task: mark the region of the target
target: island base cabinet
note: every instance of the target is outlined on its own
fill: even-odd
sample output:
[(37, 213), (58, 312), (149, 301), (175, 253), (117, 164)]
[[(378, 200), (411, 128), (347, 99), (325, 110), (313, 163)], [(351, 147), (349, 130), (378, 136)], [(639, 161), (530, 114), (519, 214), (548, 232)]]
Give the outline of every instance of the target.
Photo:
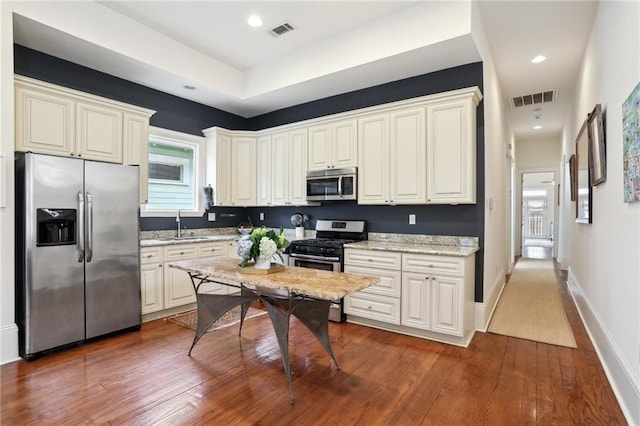
[(431, 280), (423, 274), (411, 273), (402, 273), (402, 290), (401, 305), (402, 309), (401, 324), (408, 326), (427, 330), (431, 329), (431, 321), (430, 321), (432, 306), (432, 291)]

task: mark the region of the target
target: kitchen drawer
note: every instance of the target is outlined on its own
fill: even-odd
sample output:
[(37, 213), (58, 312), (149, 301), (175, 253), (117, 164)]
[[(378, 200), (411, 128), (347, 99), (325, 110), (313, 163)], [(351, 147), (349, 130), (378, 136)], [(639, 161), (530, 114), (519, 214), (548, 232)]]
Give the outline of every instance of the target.
[(163, 259), (163, 247), (157, 246), (159, 247), (153, 247), (141, 248), (140, 253), (140, 264), (158, 263), (162, 263)]
[(344, 251), (344, 264), (359, 266), (371, 267), (395, 270), (401, 270), (401, 258), (402, 254), (398, 252), (391, 252), (372, 250), (365, 250), (346, 248)]
[(227, 246), (226, 242), (213, 242), (211, 243), (202, 243), (197, 245), (198, 257), (202, 258), (205, 257), (227, 257)]
[(430, 273), (441, 274), (452, 276), (464, 276), (464, 258), (458, 257), (430, 255), (410, 254), (405, 253), (402, 257), (402, 270), (405, 272)]
[(400, 324), (400, 298), (387, 297), (373, 294), (358, 292), (344, 298), (344, 309), (345, 313), (392, 324)]
[(380, 278), (380, 282), (364, 289), (360, 292), (367, 293), (377, 294), (385, 296), (400, 297), (401, 291), (401, 272), (399, 271), (361, 267), (363, 266), (344, 265), (344, 272), (365, 275), (372, 275)]
[(180, 260), (193, 259), (197, 257), (197, 246), (194, 244), (187, 244), (183, 245), (164, 246), (164, 258), (165, 262), (169, 261), (176, 261)]

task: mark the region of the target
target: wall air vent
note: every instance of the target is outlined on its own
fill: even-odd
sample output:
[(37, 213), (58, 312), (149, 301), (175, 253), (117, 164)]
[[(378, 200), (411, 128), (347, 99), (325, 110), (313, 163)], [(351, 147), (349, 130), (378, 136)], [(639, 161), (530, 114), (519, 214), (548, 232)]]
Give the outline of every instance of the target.
[(282, 24), (275, 27), (268, 31), (273, 37), (278, 37), (283, 35), (294, 30), (295, 28), (290, 23), (286, 22)]
[(557, 95), (556, 90), (549, 91), (541, 92), (514, 97), (510, 100), (512, 101), (512, 106), (515, 108), (531, 105), (552, 102), (556, 99)]

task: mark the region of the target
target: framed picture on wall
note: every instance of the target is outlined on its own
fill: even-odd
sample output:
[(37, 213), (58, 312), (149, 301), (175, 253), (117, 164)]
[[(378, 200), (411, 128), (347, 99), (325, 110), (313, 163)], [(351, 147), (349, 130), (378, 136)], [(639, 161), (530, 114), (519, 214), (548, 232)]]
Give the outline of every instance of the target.
[(632, 92), (622, 105), (623, 129), (623, 168), (624, 190), (624, 202), (633, 202), (640, 201), (640, 83), (638, 83)]
[(590, 185), (595, 186), (606, 181), (606, 155), (605, 138), (604, 115), (600, 104), (597, 104), (592, 112), (589, 116), (588, 123), (589, 149), (589, 161)]
[(569, 160), (570, 185), (570, 195), (571, 201), (576, 201), (577, 178), (576, 171), (576, 158), (575, 154), (572, 154)]

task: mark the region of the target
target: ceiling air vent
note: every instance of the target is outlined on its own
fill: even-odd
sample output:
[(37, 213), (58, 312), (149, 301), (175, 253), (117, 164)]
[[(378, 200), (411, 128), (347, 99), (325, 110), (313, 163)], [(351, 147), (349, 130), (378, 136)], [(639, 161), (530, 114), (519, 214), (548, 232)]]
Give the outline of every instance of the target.
[(273, 28), (268, 32), (275, 37), (278, 37), (283, 35), (294, 30), (295, 28), (289, 23), (286, 22)]
[(555, 89), (550, 91), (541, 92), (519, 96), (512, 98), (512, 106), (515, 108), (525, 106), (538, 104), (552, 102), (556, 99), (556, 93)]

